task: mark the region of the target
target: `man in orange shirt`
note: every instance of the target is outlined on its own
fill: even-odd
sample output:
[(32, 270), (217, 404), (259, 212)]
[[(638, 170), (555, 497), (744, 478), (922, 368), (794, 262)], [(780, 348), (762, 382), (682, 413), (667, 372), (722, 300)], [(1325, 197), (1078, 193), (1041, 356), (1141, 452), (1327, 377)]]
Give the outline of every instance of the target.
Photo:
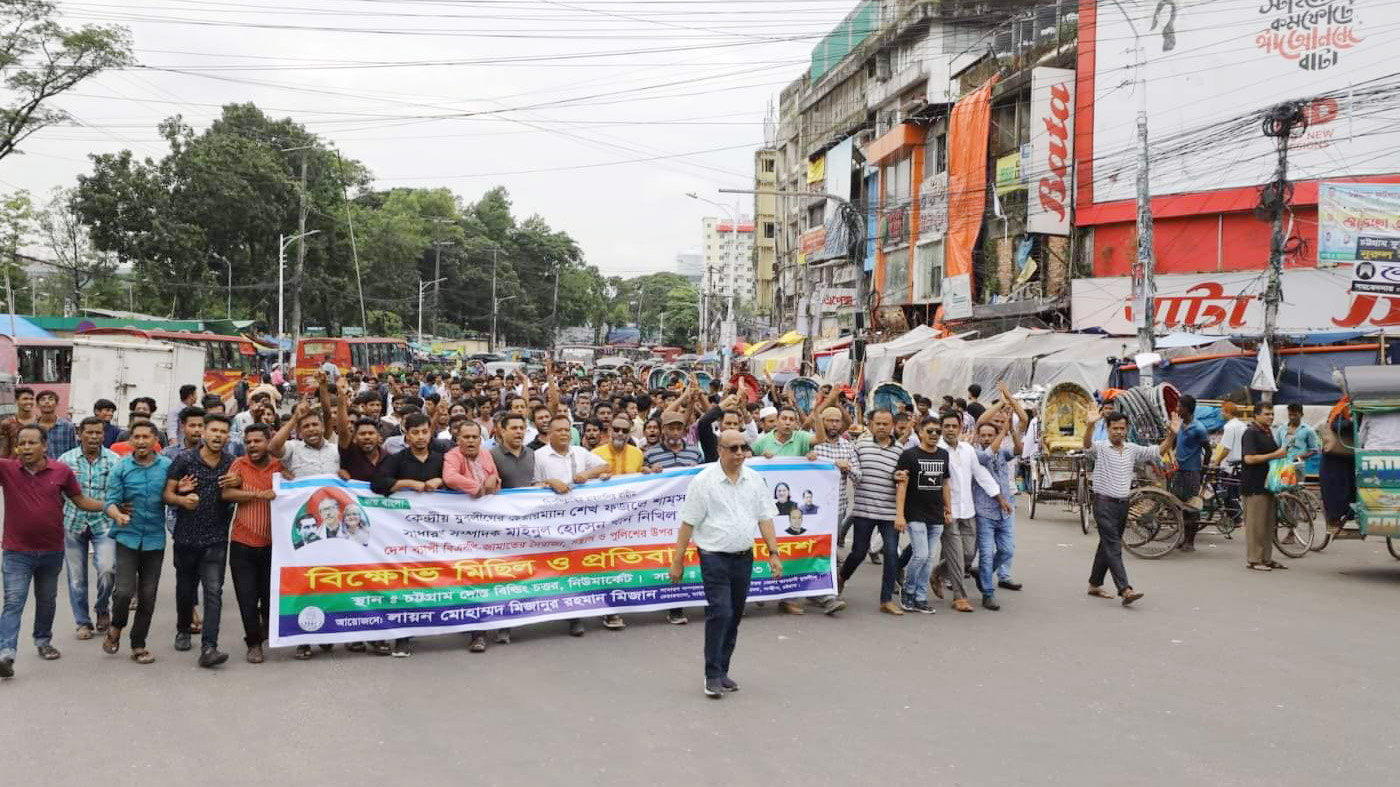
[(269, 425), (254, 423), (244, 428), (245, 455), (233, 460), (228, 473), (242, 479), (241, 487), (222, 489), (221, 499), (238, 504), (233, 519), (229, 555), (229, 565), (245, 632), (248, 663), (256, 664), (264, 662), (262, 643), (267, 638), (270, 612), (270, 588), (272, 555), (270, 501), (275, 498), (272, 475), (283, 472), (281, 463), (267, 452), (272, 433)]

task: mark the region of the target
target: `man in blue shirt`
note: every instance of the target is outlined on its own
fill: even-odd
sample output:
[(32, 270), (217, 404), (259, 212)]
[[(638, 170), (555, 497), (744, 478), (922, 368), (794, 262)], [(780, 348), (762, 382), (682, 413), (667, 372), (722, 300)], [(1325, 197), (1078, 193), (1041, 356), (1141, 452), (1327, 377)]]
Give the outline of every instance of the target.
[(113, 618), (102, 647), (105, 653), (114, 654), (119, 651), (121, 632), (127, 625), (131, 598), (135, 595), (138, 600), (135, 621), (130, 634), (131, 659), (139, 664), (149, 664), (155, 660), (146, 648), (146, 640), (154, 611), (166, 540), (165, 509), (162, 497), (171, 460), (155, 452), (157, 437), (155, 426), (148, 420), (131, 425), (129, 439), (133, 452), (113, 466), (107, 485), (106, 512), (117, 525), (112, 531), (116, 542), (116, 583), (113, 595)]
[(1182, 428), (1177, 432), (1175, 454), (1177, 469), (1172, 479), (1172, 491), (1186, 506), (1184, 512), (1185, 536), (1179, 548), (1185, 552), (1194, 552), (1194, 540), (1199, 528), (1199, 495), (1202, 483), (1203, 456), (1209, 448), (1209, 436), (1204, 426), (1194, 420), (1196, 401), (1192, 395), (1181, 395), (1178, 411), (1182, 422)]
[[(1019, 591), (1023, 586), (1009, 579), (1009, 567), (1014, 551), (1014, 506), (1007, 512), (997, 498), (989, 495), (979, 485), (973, 484), (973, 494), (975, 507), (978, 565), (975, 579), (982, 593), (982, 606), (993, 611), (1001, 609), (994, 595), (997, 587)], [(1029, 419), (1023, 407), (1011, 395), (1004, 381), (997, 384), (1002, 399), (993, 406), (984, 410), (978, 421), (976, 451), (977, 460), (995, 479), (999, 488), (1001, 500), (1015, 500), (1010, 467), (1022, 449), (1022, 430)]]

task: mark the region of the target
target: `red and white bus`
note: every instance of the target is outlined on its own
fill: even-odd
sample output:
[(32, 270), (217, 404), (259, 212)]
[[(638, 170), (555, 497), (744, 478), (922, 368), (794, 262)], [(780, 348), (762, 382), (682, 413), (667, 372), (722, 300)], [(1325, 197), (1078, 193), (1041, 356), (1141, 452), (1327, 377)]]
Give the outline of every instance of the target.
[(380, 376), (392, 372), (405, 370), (410, 366), (412, 358), (407, 342), (402, 339), (374, 337), (301, 338), (297, 344), (294, 368), (297, 388), (303, 391), (314, 388), (315, 374), (327, 360), (334, 364), (342, 374), (348, 374), (352, 368), (364, 373)]

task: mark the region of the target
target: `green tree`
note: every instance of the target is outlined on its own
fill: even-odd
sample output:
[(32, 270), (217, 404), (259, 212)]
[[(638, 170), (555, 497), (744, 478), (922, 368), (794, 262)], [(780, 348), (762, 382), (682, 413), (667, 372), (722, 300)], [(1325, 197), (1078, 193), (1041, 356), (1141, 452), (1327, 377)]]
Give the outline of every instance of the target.
[(686, 280), (667, 292), (661, 316), (664, 320), (664, 330), (662, 334), (667, 345), (689, 347), (697, 342), (699, 334), (699, 293), (697, 288)]
[[(0, 276), (8, 279), (11, 292), (19, 292), (28, 286), (28, 276), (18, 258), (18, 250), (26, 241), (34, 230), (33, 208), (29, 194), (22, 189), (0, 200), (0, 267)], [(14, 311), (21, 311), (17, 297)], [(5, 283), (0, 277), (0, 286)], [(7, 299), (8, 294), (1, 292)]]
[(100, 71), (132, 63), (130, 38), (126, 30), (119, 27), (86, 26), (76, 29), (64, 28), (57, 20), (58, 13), (54, 4), (41, 0), (5, 0), (0, 6), (0, 26), (6, 31), (0, 39), (0, 75), (7, 91), (0, 110), (0, 159), (17, 152), (21, 142), (40, 129), (69, 121), (68, 113), (51, 105), (49, 101)]
[(368, 332), (374, 336), (395, 337), (404, 336), (405, 332), (403, 320), (398, 314), (392, 311), (376, 310), (367, 311)]
[(63, 314), (71, 316), (80, 314), (87, 294), (102, 284), (115, 273), (116, 263), (114, 255), (97, 251), (92, 244), (87, 227), (83, 225), (74, 204), (74, 192), (70, 189), (59, 188), (54, 191), (48, 204), (37, 216), (37, 224), (50, 255), (45, 263), (59, 275), (53, 283)]

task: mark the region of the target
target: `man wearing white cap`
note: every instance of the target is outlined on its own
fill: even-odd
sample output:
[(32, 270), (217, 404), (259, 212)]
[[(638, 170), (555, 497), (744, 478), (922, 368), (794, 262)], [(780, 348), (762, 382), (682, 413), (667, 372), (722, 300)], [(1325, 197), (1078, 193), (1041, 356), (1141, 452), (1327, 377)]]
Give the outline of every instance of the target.
[(766, 406), (759, 410), (758, 417), (758, 427), (760, 434), (766, 434), (775, 428), (778, 418), (778, 411), (776, 407), (770, 406)]

